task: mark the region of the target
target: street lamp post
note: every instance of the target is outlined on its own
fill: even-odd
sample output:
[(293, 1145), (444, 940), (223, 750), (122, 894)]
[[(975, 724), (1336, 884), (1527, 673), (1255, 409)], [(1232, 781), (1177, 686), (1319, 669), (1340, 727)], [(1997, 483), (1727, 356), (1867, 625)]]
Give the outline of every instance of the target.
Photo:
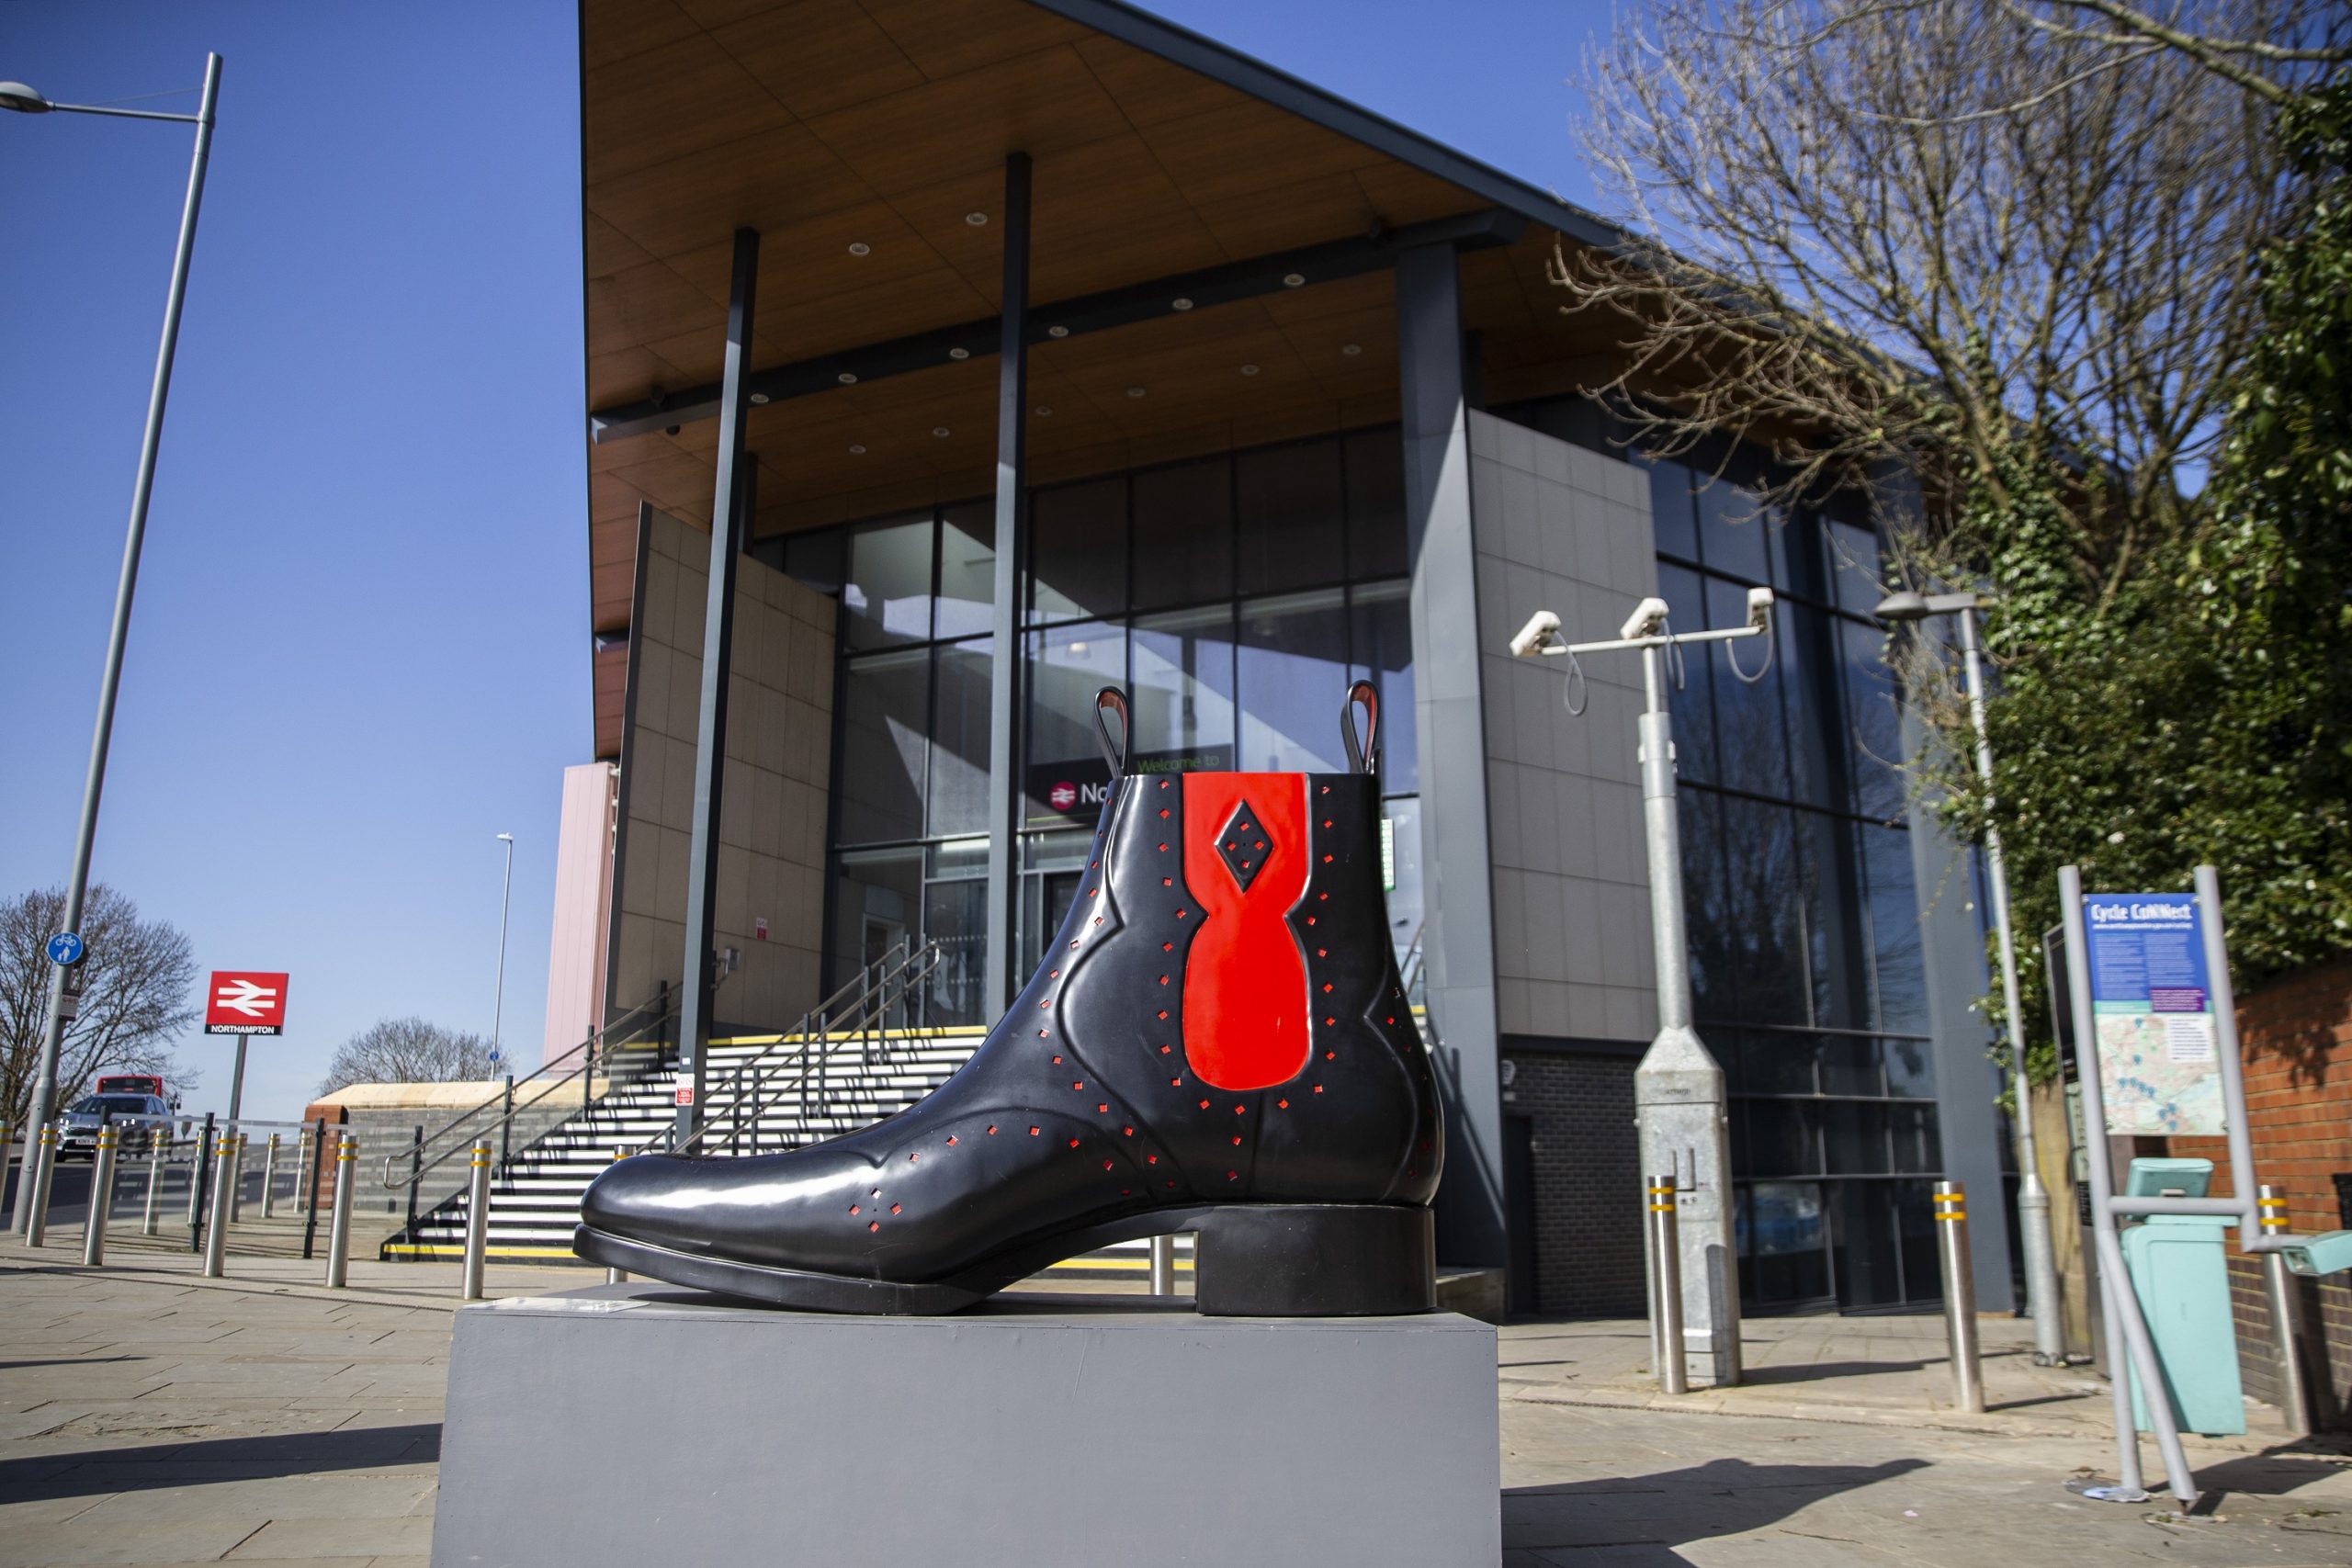
[(2036, 1362), (2042, 1365), (2059, 1364), (2065, 1355), (2048, 1194), (2038, 1163), (2004, 855), (1999, 832), (1993, 820), (1994, 766), (1987, 731), (1976, 623), (1978, 611), (1995, 602), (1990, 596), (1967, 592), (1929, 595), (1905, 591), (1888, 595), (1875, 609), (1878, 619), (1894, 625), (1917, 623), (1937, 615), (1956, 615), (1961, 634), (1965, 685), (1975, 742), (1975, 766), (1986, 792), (1984, 849), (2010, 1055), (2019, 1179), (2018, 1212), (2025, 1262), (2028, 1314), (2034, 1326)]
[[(1638, 729), (1657, 983), (1658, 1032), (1635, 1070), (1635, 1093), (1640, 1166), (1647, 1184), (1668, 1187), (1678, 1220), (1671, 1229), (1677, 1258), (1651, 1259), (1652, 1319), (1657, 1373), (1663, 1385), (1731, 1386), (1742, 1381), (1739, 1315), (1724, 1075), (1695, 1030), (1682, 888), (1675, 761), (1668, 693), (1668, 651), (1685, 645), (1770, 636), (1773, 595), (1768, 588), (1750, 589), (1747, 626), (1676, 634), (1668, 629), (1667, 602), (1654, 597), (1642, 600), (1615, 639), (1570, 645), (1560, 635), (1560, 619), (1553, 611), (1537, 612), (1510, 644), (1514, 657), (1566, 656), (1577, 680), (1578, 656), (1617, 649), (1641, 652), (1646, 701)], [(1662, 1245), (1654, 1227), (1648, 1246)]]
[[(214, 126), (221, 56), (209, 54), (198, 113), (188, 115), (56, 103), (21, 83), (0, 81), (0, 108), (30, 114), (68, 112), (192, 124), (198, 128), (132, 498), (62, 924), (65, 931), (76, 931), (81, 921), (125, 647), (197, 222)], [(54, 964), (35, 1081), (25, 1125), (44, 1128), (54, 1114), (60, 1054), (67, 1005), (67, 968)], [(33, 1196), (30, 1182), (19, 1182), (14, 1228), (23, 1229)]]
[(503, 1021), (503, 967), (505, 963), (511, 892), (511, 875), (514, 840), (512, 834), (502, 832), (495, 837), (505, 845), (504, 871), (503, 876), (501, 926), (494, 1000), (492, 1039), (491, 1044), (491, 1058), (494, 1068), (501, 1061), (501, 1032)]

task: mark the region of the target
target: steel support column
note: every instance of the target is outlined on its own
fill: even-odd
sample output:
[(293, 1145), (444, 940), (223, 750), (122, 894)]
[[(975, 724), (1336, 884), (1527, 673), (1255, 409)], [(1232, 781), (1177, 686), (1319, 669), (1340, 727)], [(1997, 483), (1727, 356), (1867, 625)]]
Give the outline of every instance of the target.
[(1406, 251), (1396, 260), (1396, 283), (1417, 730), (1426, 920), (1424, 942), (1429, 1006), (1436, 1032), (1439, 1077), (1445, 1091), (1446, 1169), (1436, 1204), (1440, 1255), (1447, 1263), (1499, 1268), (1509, 1259), (1503, 1193), (1498, 1048), (1480, 658), (1487, 637), (1508, 637), (1510, 627), (1478, 629), (1457, 262), (1454, 246), (1444, 243)]
[(1021, 659), (1019, 591), (1025, 537), (1023, 505), (1025, 473), (1026, 357), (1029, 276), (1031, 164), (1027, 154), (1015, 152), (1006, 159), (1002, 231), (1002, 289), (1000, 341), (990, 681), (990, 739), (988, 808), (989, 837), (983, 1014), (991, 1020), (1004, 1012), (1012, 991), (1018, 879), (1016, 829), (1022, 796), (1017, 753)]
[(679, 1085), (683, 1092), (676, 1117), (676, 1135), (681, 1141), (692, 1134), (701, 1121), (716, 969), (712, 948), (739, 536), (750, 466), (745, 448), (749, 373), (760, 236), (754, 229), (735, 231), (714, 495), (694, 782), (681, 1009)]

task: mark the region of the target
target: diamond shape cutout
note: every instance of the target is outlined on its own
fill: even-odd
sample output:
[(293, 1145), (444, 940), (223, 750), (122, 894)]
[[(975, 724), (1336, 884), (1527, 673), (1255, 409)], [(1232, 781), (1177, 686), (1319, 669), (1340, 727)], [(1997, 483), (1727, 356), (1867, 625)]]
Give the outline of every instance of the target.
[(1216, 851), (1245, 894), (1270, 859), (1270, 841), (1252, 806), (1244, 798), (1217, 837)]

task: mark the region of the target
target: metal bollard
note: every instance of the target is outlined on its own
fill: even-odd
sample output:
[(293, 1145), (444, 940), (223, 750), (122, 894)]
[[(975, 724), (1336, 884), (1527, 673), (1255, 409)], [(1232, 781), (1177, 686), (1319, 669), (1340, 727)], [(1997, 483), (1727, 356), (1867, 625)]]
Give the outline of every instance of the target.
[(85, 1230), (83, 1262), (85, 1267), (103, 1266), (107, 1229), (110, 1216), (119, 1135), (111, 1125), (102, 1126), (97, 1136)]
[(607, 1267), (605, 1283), (610, 1284), (617, 1284), (629, 1282), (629, 1276), (627, 1270), (616, 1268)]
[(1661, 1393), (1679, 1395), (1689, 1392), (1679, 1269), (1679, 1221), (1676, 1178), (1670, 1174), (1652, 1177), (1647, 1183), (1647, 1214), (1651, 1271), (1655, 1368)]
[(242, 1223), (242, 1168), (247, 1143), (246, 1135), (241, 1132), (227, 1140), (232, 1149), (231, 1162), (224, 1168), (230, 1192), (226, 1219), (232, 1224)]
[(1932, 1195), (1939, 1231), (1955, 1409), (1971, 1414), (1984, 1411), (1981, 1365), (1973, 1301), (1970, 1247), (1967, 1230), (1963, 1183), (1939, 1179)]
[(212, 1194), (211, 1211), (205, 1238), (202, 1272), (205, 1278), (223, 1278), (225, 1269), (225, 1248), (227, 1234), (233, 1212), (234, 1183), (238, 1140), (233, 1134), (223, 1134), (218, 1141), (217, 1171)]
[[(2310, 1405), (2301, 1351), (2301, 1327), (2299, 1302), (2283, 1253), (2270, 1252), (2263, 1256), (2267, 1295), (2274, 1337), (2283, 1423), (2288, 1433), (2301, 1437), (2311, 1432)], [(2277, 1187), (2267, 1184), (2257, 1187), (2260, 1230), (2267, 1236), (2289, 1229), (2288, 1201)]]
[(25, 1241), (29, 1247), (43, 1247), (60, 1132), (55, 1124), (42, 1127), (38, 1138), (32, 1179), (32, 1199), (28, 1209)]
[(316, 1156), (311, 1145), (311, 1130), (307, 1126), (298, 1130), (294, 1168), (298, 1174), (294, 1195), (297, 1213), (307, 1213), (311, 1207), (310, 1173), (314, 1169)]
[(351, 1215), (356, 1178), (357, 1139), (347, 1133), (338, 1142), (325, 1285), (331, 1288), (343, 1288), (346, 1283)]
[(169, 1135), (160, 1129), (151, 1129), (148, 1140), (148, 1169), (143, 1208), (141, 1235), (152, 1236), (158, 1235), (160, 1191)]
[(209, 1193), (207, 1180), (214, 1156), (215, 1142), (212, 1125), (212, 1113), (208, 1112), (205, 1122), (192, 1146), (187, 1218), (191, 1238), (191, 1250), (197, 1250)]
[(280, 1134), (272, 1132), (267, 1138), (265, 1153), (264, 1180), (262, 1190), (262, 1219), (266, 1220), (274, 1217), (274, 1185), (280, 1145)]
[(1175, 1294), (1175, 1238), (1172, 1234), (1150, 1237), (1149, 1249), (1149, 1292), (1155, 1296), (1171, 1296)]
[(490, 1213), (490, 1181), (492, 1146), (488, 1139), (480, 1139), (472, 1146), (468, 1201), (468, 1222), (464, 1251), (461, 1298), (468, 1301), (481, 1300), (483, 1295), (483, 1278)]

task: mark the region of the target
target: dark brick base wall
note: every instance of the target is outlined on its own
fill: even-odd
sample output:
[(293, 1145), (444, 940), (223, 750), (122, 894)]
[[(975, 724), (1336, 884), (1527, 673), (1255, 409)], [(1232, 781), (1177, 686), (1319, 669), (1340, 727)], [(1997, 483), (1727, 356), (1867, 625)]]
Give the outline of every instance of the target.
[(1535, 1192), (1533, 1224), (1537, 1260), (1536, 1310), (1550, 1315), (1638, 1316), (1646, 1313), (1637, 1136), (1634, 1123), (1634, 1057), (1508, 1052), (1516, 1075), (1503, 1096), (1504, 1115), (1532, 1118)]

